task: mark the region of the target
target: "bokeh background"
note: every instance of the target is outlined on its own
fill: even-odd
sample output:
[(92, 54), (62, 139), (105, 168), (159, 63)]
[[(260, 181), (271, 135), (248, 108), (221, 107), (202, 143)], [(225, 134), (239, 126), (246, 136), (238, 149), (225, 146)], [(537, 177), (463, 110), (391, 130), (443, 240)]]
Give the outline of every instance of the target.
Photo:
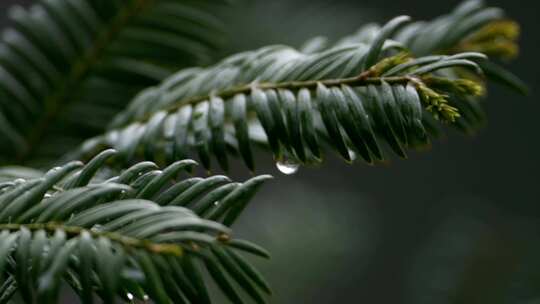
[[(523, 97), (498, 87), (491, 87), (486, 103), (490, 125), (472, 139), (450, 132), (445, 140), (434, 143), (431, 152), (411, 153), (408, 161), (394, 159), (388, 166), (372, 167), (360, 164), (348, 165), (331, 154), (321, 168), (301, 168), (296, 174), (287, 176), (280, 173), (268, 156), (261, 153), (257, 173), (272, 173), (277, 178), (265, 186), (235, 228), (239, 236), (255, 240), (273, 253), (272, 262), (261, 261), (260, 266), (276, 291), (271, 303), (412, 303), (416, 304), (473, 303), (540, 303), (540, 158), (539, 127), (540, 105), (537, 101), (540, 43), (538, 10), (540, 3), (535, 1), (519, 1), (487, 0), (490, 5), (502, 7), (523, 26), (521, 57), (509, 66), (533, 88), (529, 96)], [(334, 39), (353, 32), (364, 23), (383, 22), (399, 14), (407, 14), (416, 19), (429, 19), (448, 12), (461, 1), (407, 0), (240, 0), (241, 4), (236, 10), (223, 12), (230, 37), (224, 55), (273, 43), (282, 43), (298, 46), (311, 37), (323, 35)], [(0, 12), (15, 3), (27, 4), (33, 1), (0, 0)], [(238, 179), (247, 177), (244, 168), (232, 172)], [(0, 22), (7, 23), (4, 12)]]

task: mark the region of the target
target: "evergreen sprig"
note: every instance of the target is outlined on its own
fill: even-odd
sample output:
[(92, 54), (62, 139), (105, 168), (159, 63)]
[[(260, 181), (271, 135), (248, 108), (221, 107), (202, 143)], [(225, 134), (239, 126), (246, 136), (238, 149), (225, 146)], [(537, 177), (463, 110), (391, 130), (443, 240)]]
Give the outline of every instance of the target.
[(178, 175), (197, 164), (190, 160), (179, 161), (162, 170), (150, 161), (136, 164), (117, 176), (102, 180), (98, 171), (117, 154), (114, 150), (106, 150), (85, 165), (79, 162), (73, 162), (51, 169), (40, 178), (27, 180), (18, 179), (0, 184), (0, 276), (4, 285), (0, 290), (0, 298), (7, 299), (17, 289), (25, 302), (56, 303), (61, 284), (68, 284), (84, 303), (92, 303), (96, 294), (108, 304), (120, 299), (126, 300), (148, 296), (158, 303), (209, 303), (210, 299), (200, 272), (207, 269), (218, 285), (233, 302), (240, 303), (241, 296), (231, 286), (231, 280), (239, 283), (244, 291), (258, 303), (265, 303), (263, 294), (271, 292), (268, 285), (255, 268), (236, 251), (241, 251), (268, 258), (268, 254), (258, 246), (246, 241), (232, 239), (230, 227), (258, 188), (269, 176), (255, 177), (244, 183), (236, 183), (224, 176), (201, 178), (192, 177), (177, 182)]
[[(0, 43), (0, 164), (29, 163), (41, 164), (53, 161), (61, 155), (66, 148), (78, 144), (87, 136), (100, 132), (113, 115), (124, 107), (127, 101), (143, 88), (156, 83), (183, 67), (210, 62), (213, 52), (221, 43), (223, 35), (221, 22), (214, 15), (213, 11), (224, 5), (226, 1), (214, 0), (197, 1), (193, 0), (130, 0), (122, 1), (100, 0), (40, 0), (27, 9), (17, 6), (13, 7), (8, 11), (12, 26), (4, 30)], [(62, 143), (61, 147), (51, 143)]]
[[(249, 169), (254, 170), (252, 144), (256, 143), (269, 148), (278, 162), (287, 159), (302, 163), (319, 163), (322, 159), (323, 142), (333, 148), (347, 161), (353, 161), (353, 155), (359, 155), (368, 163), (385, 160), (383, 143), (387, 144), (398, 156), (406, 157), (406, 148), (422, 148), (430, 144), (429, 134), (437, 121), (453, 123), (464, 113), (478, 106), (468, 99), (481, 91), (482, 68), (477, 63), (487, 59), (483, 54), (470, 52), (451, 55), (436, 55), (414, 58), (410, 54), (399, 53), (405, 49), (402, 44), (387, 42), (389, 38), (409, 21), (409, 17), (399, 17), (389, 22), (369, 43), (348, 44), (313, 53), (303, 53), (286, 46), (272, 46), (232, 56), (209, 68), (184, 70), (164, 81), (162, 85), (144, 90), (133, 101), (127, 109), (116, 117), (107, 133), (87, 141), (75, 155), (85, 158), (108, 146), (118, 150), (127, 162), (139, 158), (150, 159), (166, 163), (196, 154), (206, 168), (210, 168), (213, 154), (223, 169), (228, 170), (227, 150), (239, 153)], [(475, 76), (470, 79), (462, 79), (439, 72), (464, 68)], [(447, 86), (430, 87), (427, 80), (433, 84), (435, 79), (443, 79)]]

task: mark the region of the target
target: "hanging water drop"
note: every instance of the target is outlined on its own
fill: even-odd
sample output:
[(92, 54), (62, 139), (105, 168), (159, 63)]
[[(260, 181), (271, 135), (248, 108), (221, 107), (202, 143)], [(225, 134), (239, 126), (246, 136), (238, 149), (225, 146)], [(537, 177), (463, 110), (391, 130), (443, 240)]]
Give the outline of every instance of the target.
[(214, 206), (218, 206), (219, 204), (218, 200), (217, 202), (216, 200), (213, 204)]
[(103, 230), (103, 226), (99, 224), (97, 224), (93, 226), (90, 230), (93, 232), (101, 232)]
[(277, 169), (282, 173), (287, 175), (291, 175), (297, 172), (299, 168), (299, 163), (294, 162), (290, 160), (281, 160), (283, 161), (278, 161), (276, 164)]
[(133, 294), (132, 294), (128, 292), (126, 295), (126, 296), (128, 299), (128, 300), (132, 301), (134, 298)]
[(150, 301), (149, 300), (149, 296), (145, 294), (143, 297), (143, 300), (146, 302)]
[(353, 162), (357, 159), (357, 156), (356, 152), (350, 149), (348, 151), (350, 161)]

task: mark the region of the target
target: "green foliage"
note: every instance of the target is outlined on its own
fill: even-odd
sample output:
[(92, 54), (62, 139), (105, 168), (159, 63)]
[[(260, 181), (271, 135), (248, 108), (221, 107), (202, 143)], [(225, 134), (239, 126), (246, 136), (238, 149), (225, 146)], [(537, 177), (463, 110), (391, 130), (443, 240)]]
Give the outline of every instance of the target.
[[(450, 14), (428, 22), (413, 22), (406, 16), (397, 17), (383, 26), (367, 25), (354, 34), (332, 43), (320, 38), (311, 40), (298, 50), (281, 44), (236, 54), (208, 67), (184, 67), (209, 63), (212, 51), (222, 39), (221, 25), (212, 12), (228, 1), (194, 0), (92, 0), (40, 0), (27, 10), (17, 7), (11, 10), (13, 26), (4, 32), (0, 46), (0, 163), (10, 165), (0, 169), (0, 303), (9, 303), (15, 294), (28, 303), (56, 303), (62, 286), (69, 285), (85, 304), (98, 297), (105, 302), (148, 298), (157, 303), (211, 303), (207, 282), (212, 279), (232, 303), (243, 303), (245, 297), (262, 304), (271, 289), (256, 269), (239, 252), (268, 258), (268, 253), (258, 246), (232, 237), (230, 228), (268, 176), (258, 176), (239, 184), (224, 176), (178, 178), (197, 163), (185, 159), (196, 156), (207, 170), (214, 160), (227, 171), (230, 155), (239, 155), (250, 170), (255, 170), (254, 145), (270, 150), (277, 162), (320, 164), (328, 146), (350, 163), (358, 157), (371, 165), (388, 159), (388, 150), (405, 159), (408, 149), (425, 149), (448, 125), (473, 134), (485, 123), (480, 97), (485, 93), (486, 80), (499, 81), (522, 92), (524, 88), (516, 77), (491, 60), (509, 59), (517, 54), (518, 25), (506, 19), (500, 9), (485, 7), (481, 1), (467, 1)], [(45, 172), (28, 166), (55, 163), (67, 151), (72, 151), (62, 158), (87, 160), (87, 165), (75, 160)]]
[(204, 64), (210, 62), (212, 52), (222, 41), (221, 23), (211, 12), (223, 5), (225, 1), (213, 0), (198, 1), (194, 0), (175, 1), (171, 0), (128, 0), (124, 1), (98, 0), (42, 0), (28, 8), (14, 7), (8, 12), (13, 25), (3, 32), (0, 47), (0, 163), (25, 162), (40, 163), (56, 159), (68, 148), (80, 143), (85, 137), (98, 133), (114, 114), (123, 108), (128, 100), (139, 90), (160, 81), (177, 69), (196, 64)]
[(75, 156), (84, 158), (91, 156), (105, 147), (112, 147), (118, 150), (127, 162), (140, 158), (149, 159), (167, 163), (196, 154), (206, 168), (210, 168), (212, 154), (224, 170), (228, 169), (227, 150), (240, 155), (249, 169), (254, 170), (252, 143), (271, 149), (277, 162), (288, 158), (300, 163), (319, 163), (322, 159), (323, 142), (333, 148), (347, 161), (353, 161), (356, 154), (368, 163), (385, 160), (383, 143), (401, 157), (406, 157), (406, 148), (421, 149), (430, 145), (430, 136), (435, 137), (440, 133), (437, 121), (448, 122), (471, 134), (484, 124), (484, 116), (480, 104), (472, 98), (483, 93), (481, 62), (486, 61), (486, 57), (478, 53), (467, 52), (450, 55), (433, 55), (415, 58), (393, 53), (405, 50), (405, 45), (387, 39), (407, 25), (408, 17), (398, 17), (376, 32), (364, 30), (330, 48), (305, 53), (286, 46), (272, 46), (232, 56), (209, 68), (183, 70), (167, 79), (159, 86), (143, 90), (123, 112), (117, 115), (107, 133), (87, 141)]
[(55, 303), (62, 283), (68, 284), (79, 296), (84, 303), (92, 303), (94, 293), (108, 304), (116, 298), (127, 299), (131, 297), (142, 299), (147, 295), (158, 303), (209, 303), (208, 293), (204, 283), (198, 279), (205, 268), (232, 301), (240, 304), (240, 296), (231, 285), (231, 280), (237, 282), (257, 303), (264, 303), (264, 293), (270, 293), (268, 286), (257, 271), (237, 251), (268, 257), (264, 250), (246, 241), (233, 239), (228, 225), (232, 224), (261, 183), (270, 178), (266, 176), (255, 177), (244, 183), (236, 183), (224, 176), (201, 178), (193, 177), (177, 181), (177, 175), (197, 164), (190, 160), (179, 161), (160, 171), (154, 163), (144, 161), (127, 169), (121, 174), (102, 181), (97, 172), (118, 153), (108, 149), (85, 165), (79, 162), (72, 162), (48, 171), (41, 177), (27, 180), (18, 179), (0, 184), (0, 203), (3, 207), (0, 213), (0, 274), (3, 284), (0, 290), (0, 299), (8, 299), (16, 290), (26, 302)]
[[(518, 55), (519, 49), (516, 41), (519, 36), (519, 25), (515, 22), (508, 19), (500, 8), (487, 7), (482, 0), (472, 0), (464, 2), (448, 15), (443, 15), (431, 21), (419, 21), (410, 23), (402, 27), (393, 38), (406, 46), (411, 53), (418, 57), (439, 54), (453, 55), (462, 52), (480, 52), (489, 56), (491, 60), (498, 59), (508, 60)], [(320, 51), (330, 47), (343, 46), (358, 43), (368, 43), (380, 32), (380, 26), (372, 23), (362, 27), (355, 33), (330, 44), (329, 39), (315, 38), (306, 42), (302, 49), (312, 52)], [(501, 83), (522, 93), (526, 93), (527, 88), (518, 78), (495, 63), (488, 61), (484, 61), (480, 63), (486, 75), (490, 79)]]

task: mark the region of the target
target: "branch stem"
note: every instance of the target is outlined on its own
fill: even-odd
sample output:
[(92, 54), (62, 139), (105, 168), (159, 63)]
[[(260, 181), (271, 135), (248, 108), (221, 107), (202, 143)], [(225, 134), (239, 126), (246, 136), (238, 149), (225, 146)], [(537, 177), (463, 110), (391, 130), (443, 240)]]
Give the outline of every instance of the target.
[(43, 230), (52, 233), (58, 230), (62, 230), (70, 237), (79, 237), (83, 232), (87, 232), (94, 238), (104, 237), (121, 245), (128, 250), (135, 248), (144, 250), (152, 253), (177, 256), (182, 256), (184, 251), (183, 247), (177, 244), (163, 243), (156, 243), (149, 241), (126, 236), (113, 232), (97, 231), (77, 226), (68, 226), (55, 223), (36, 223), (32, 224), (0, 224), (0, 231), (6, 230), (15, 231), (25, 228), (31, 231)]
[[(361, 86), (366, 86), (371, 84), (378, 85), (384, 82), (391, 84), (405, 84), (412, 82), (416, 84), (422, 81), (411, 76), (381, 77), (371, 77), (372, 71), (368, 70), (358, 76), (346, 78), (322, 80), (298, 81), (294, 81), (278, 83), (253, 83), (239, 86), (205, 95), (196, 96), (178, 101), (160, 111), (170, 113), (177, 110), (182, 107), (189, 104), (196, 104), (208, 100), (213, 96), (222, 98), (223, 100), (227, 100), (238, 94), (249, 94), (253, 89), (268, 90), (277, 90), (282, 89), (294, 91), (304, 89), (315, 90), (318, 84), (322, 84), (329, 87), (334, 86), (347, 85), (356, 87)], [(154, 113), (149, 113), (136, 121), (142, 123), (149, 120)]]

